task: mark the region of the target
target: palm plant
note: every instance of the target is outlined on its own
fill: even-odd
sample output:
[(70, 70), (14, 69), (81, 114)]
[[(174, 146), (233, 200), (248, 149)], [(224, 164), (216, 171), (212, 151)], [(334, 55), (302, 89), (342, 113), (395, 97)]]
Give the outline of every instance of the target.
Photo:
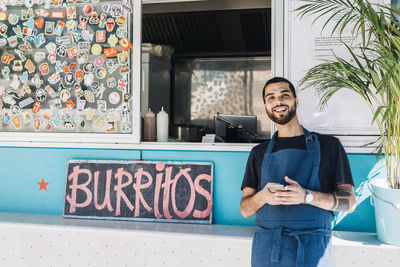
[(302, 0), (302, 5), (296, 10), (301, 17), (313, 15), (316, 21), (324, 19), (323, 29), (330, 23), (334, 25), (332, 33), (338, 30), (341, 35), (345, 28), (352, 27), (356, 36), (360, 42), (354, 49), (345, 44), (350, 54), (349, 60), (334, 55), (333, 60), (327, 60), (309, 70), (301, 82), (302, 89), (313, 88), (320, 97), (320, 107), (323, 108), (334, 94), (344, 88), (354, 91), (364, 99), (374, 114), (372, 123), (376, 122), (380, 132), (381, 149), (379, 155), (384, 154), (389, 186), (394, 189), (400, 189), (399, 169), (400, 165), (400, 30), (400, 23), (396, 18), (400, 16), (400, 10), (392, 6), (373, 4), (367, 0)]

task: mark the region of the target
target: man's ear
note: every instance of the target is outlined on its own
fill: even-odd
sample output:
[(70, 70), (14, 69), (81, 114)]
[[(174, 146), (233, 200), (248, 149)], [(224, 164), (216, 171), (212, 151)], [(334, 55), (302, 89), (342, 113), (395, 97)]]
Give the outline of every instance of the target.
[(296, 106), (300, 105), (299, 104), (298, 98), (297, 96), (295, 102), (296, 100)]

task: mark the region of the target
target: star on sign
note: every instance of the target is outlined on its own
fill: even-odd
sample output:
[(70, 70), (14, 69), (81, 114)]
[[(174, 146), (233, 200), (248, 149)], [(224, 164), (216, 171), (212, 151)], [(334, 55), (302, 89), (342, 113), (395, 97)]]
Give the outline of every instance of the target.
[(42, 180), (43, 181), (36, 183), (40, 185), (40, 187), (39, 191), (43, 189), (45, 189), (47, 192), (47, 190), (46, 186), (50, 183), (46, 183), (44, 180), (44, 178), (42, 178)]

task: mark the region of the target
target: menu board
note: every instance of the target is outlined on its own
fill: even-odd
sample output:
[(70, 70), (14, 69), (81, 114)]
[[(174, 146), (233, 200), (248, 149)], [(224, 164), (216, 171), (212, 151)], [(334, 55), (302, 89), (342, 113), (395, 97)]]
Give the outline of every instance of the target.
[(118, 134), (132, 134), (132, 71), (132, 21), (133, 6), (127, 1), (71, 0), (9, 0), (0, 2), (0, 131), (4, 132), (95, 133)]
[[(288, 68), (288, 77), (297, 88), (300, 81), (305, 75), (310, 68), (327, 60), (333, 59), (333, 54), (352, 62), (351, 56), (348, 50), (344, 44), (348, 45), (354, 50), (359, 42), (355, 36), (352, 24), (345, 28), (341, 34), (337, 30), (333, 32), (334, 27), (337, 20), (333, 20), (323, 31), (323, 26), (331, 14), (327, 13), (314, 23), (315, 16), (306, 16), (302, 18), (295, 10), (306, 2), (298, 0), (291, 0), (286, 4), (288, 48), (286, 60)], [(342, 89), (333, 96), (323, 110), (320, 109), (320, 96), (316, 95), (314, 89), (310, 88), (304, 91), (300, 90), (298, 93), (299, 102), (298, 115), (301, 122), (305, 127), (311, 130), (336, 134), (378, 134), (378, 129), (376, 124), (372, 124), (373, 113), (363, 99), (356, 93), (348, 89)], [(384, 0), (375, 0), (370, 2), (381, 4), (389, 2)]]

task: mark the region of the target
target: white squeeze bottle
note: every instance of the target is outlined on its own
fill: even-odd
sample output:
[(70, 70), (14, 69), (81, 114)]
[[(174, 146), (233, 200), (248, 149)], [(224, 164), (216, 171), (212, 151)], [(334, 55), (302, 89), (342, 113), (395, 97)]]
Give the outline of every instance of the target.
[(161, 110), (161, 111), (157, 113), (157, 141), (160, 142), (168, 142), (168, 116), (167, 112), (164, 111), (163, 106)]

